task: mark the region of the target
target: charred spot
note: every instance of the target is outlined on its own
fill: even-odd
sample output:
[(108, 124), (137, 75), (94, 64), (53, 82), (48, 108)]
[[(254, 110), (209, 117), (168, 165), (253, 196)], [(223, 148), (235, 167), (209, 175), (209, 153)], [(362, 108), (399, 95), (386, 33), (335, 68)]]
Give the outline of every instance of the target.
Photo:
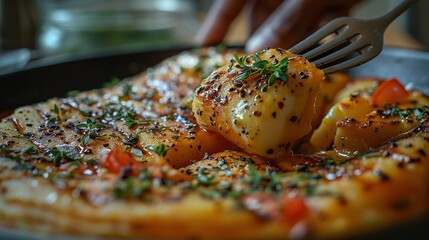
[(216, 72), (214, 73), (210, 76), (210, 80), (215, 80), (219, 79), (220, 75)]
[(245, 62), (248, 64), (252, 63), (251, 62), (250, 58), (248, 57), (246, 57)]
[(206, 88), (202, 86), (197, 89), (197, 94), (201, 94), (205, 89)]
[(399, 120), (393, 120), (389, 122), (391, 123), (389, 124), (393, 125), (397, 125), (401, 123)]
[(417, 151), (420, 155), (425, 156), (426, 156), (426, 151), (425, 153), (424, 149), (418, 149)]
[(233, 85), (237, 87), (242, 87), (244, 85), (242, 81), (234, 80), (233, 81)]
[(254, 116), (259, 117), (262, 115), (262, 112), (258, 111), (254, 111), (253, 114)]
[(92, 149), (86, 148), (84, 151), (83, 149), (83, 153), (86, 154), (91, 154), (92, 153)]
[(241, 89), (240, 92), (240, 97), (244, 98), (245, 97), (247, 92), (245, 91), (247, 90)]
[(279, 102), (278, 105), (279, 109), (283, 109), (284, 105), (284, 102)]
[(273, 118), (276, 118), (276, 114), (277, 116), (276, 112), (273, 112), (272, 115)]
[(374, 170), (374, 174), (382, 181), (387, 181), (391, 178), (390, 177), (379, 169), (375, 169), (377, 170)]
[(303, 72), (299, 72), (300, 78), (301, 79), (305, 79), (309, 77), (308, 74)]
[(34, 139), (35, 134), (31, 132), (26, 132), (22, 134), (24, 135), (23, 136), (29, 139)]
[(298, 165), (295, 167), (297, 172), (309, 172), (309, 170), (307, 166), (305, 165)]
[(349, 118), (345, 118), (337, 122), (337, 127), (338, 127), (346, 126), (350, 124), (354, 124), (358, 121), (356, 119), (348, 117)]
[(265, 152), (268, 154), (273, 154), (274, 152), (274, 150), (273, 149), (269, 149)]
[(293, 122), (294, 123), (297, 121), (298, 117), (294, 115), (290, 117), (289, 121)]
[(421, 162), (421, 159), (417, 157), (413, 157), (415, 158), (410, 158), (408, 162), (411, 163), (417, 163)]
[(172, 139), (177, 140), (179, 139), (179, 136), (178, 135), (174, 135), (173, 137), (172, 135)]
[(285, 53), (285, 50), (284, 50), (280, 48), (276, 48), (276, 51), (282, 54)]

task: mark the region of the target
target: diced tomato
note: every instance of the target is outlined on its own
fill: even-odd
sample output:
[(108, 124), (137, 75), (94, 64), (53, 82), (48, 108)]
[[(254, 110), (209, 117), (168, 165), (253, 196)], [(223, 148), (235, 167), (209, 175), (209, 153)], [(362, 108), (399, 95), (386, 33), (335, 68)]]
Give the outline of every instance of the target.
[(294, 198), (285, 198), (283, 203), (283, 207), (282, 214), (283, 218), (289, 225), (293, 225), (295, 224), (304, 218), (308, 211), (308, 208), (303, 197), (296, 197)]
[(392, 104), (402, 102), (408, 100), (409, 93), (404, 87), (396, 78), (392, 78), (392, 79), (387, 80), (381, 84), (380, 85), (371, 96), (371, 104), (381, 106), (385, 104)]
[(105, 160), (102, 165), (105, 168), (114, 173), (120, 173), (124, 168), (129, 167), (133, 175), (138, 174), (140, 170), (141, 169), (146, 166), (142, 163), (137, 161), (132, 157), (130, 153), (126, 152), (125, 151), (118, 148), (111, 150), (107, 156)]

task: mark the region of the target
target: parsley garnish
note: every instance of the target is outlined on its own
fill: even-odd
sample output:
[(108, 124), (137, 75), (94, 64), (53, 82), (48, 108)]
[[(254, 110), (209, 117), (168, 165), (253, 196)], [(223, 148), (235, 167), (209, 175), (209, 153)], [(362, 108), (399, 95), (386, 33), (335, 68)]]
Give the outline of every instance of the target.
[(165, 145), (163, 144), (159, 144), (158, 146), (148, 145), (144, 147), (146, 149), (154, 152), (158, 155), (162, 157), (164, 157), (167, 153), (169, 149), (170, 148), (165, 147)]
[(242, 70), (238, 75), (237, 80), (243, 80), (254, 74), (258, 73), (264, 76), (269, 76), (268, 81), (269, 86), (273, 85), (277, 79), (284, 81), (288, 81), (287, 73), (288, 63), (288, 57), (283, 58), (281, 61), (275, 64), (271, 63), (267, 60), (261, 60), (256, 53), (253, 56), (254, 61), (253, 64), (249, 65), (246, 63), (249, 56), (245, 55), (239, 58), (237, 54), (234, 54), (234, 58), (238, 65)]

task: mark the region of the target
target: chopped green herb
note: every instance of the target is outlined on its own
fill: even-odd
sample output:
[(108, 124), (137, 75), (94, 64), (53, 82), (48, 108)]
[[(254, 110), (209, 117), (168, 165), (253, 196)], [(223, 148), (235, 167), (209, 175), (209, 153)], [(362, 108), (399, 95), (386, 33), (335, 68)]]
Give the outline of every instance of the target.
[(132, 87), (133, 87), (131, 83), (125, 83), (122, 88), (121, 91), (122, 89), (122, 97), (131, 96), (133, 93)]
[(116, 198), (134, 197), (136, 198), (141, 197), (142, 193), (146, 190), (149, 190), (151, 187), (151, 183), (150, 179), (141, 180), (137, 178), (133, 177), (123, 180), (119, 180), (121, 181), (116, 182), (113, 190), (113, 196)]
[(35, 169), (35, 166), (31, 163), (27, 163), (25, 164), (21, 164), (16, 166), (12, 168), (12, 170), (21, 171), (27, 171)]
[(59, 121), (61, 120), (59, 115), (60, 113), (58, 106), (55, 103), (54, 105), (54, 110), (55, 116), (50, 118), (48, 121), (49, 122)]
[(25, 149), (21, 150), (20, 154), (27, 154), (25, 153), (32, 154), (37, 154), (38, 152), (35, 148), (35, 146), (31, 146)]
[(6, 144), (2, 144), (4, 145), (0, 145), (0, 151), (4, 152), (5, 153), (9, 153), (13, 151), (9, 149)]
[(137, 134), (136, 133), (132, 133), (131, 135), (130, 133), (130, 136), (123, 139), (123, 143), (127, 145), (134, 145), (138, 143), (139, 139)]
[(76, 125), (77, 128), (85, 131), (85, 135), (81, 137), (81, 141), (83, 145), (85, 145), (92, 139), (97, 139), (101, 140), (102, 138), (102, 136), (98, 134), (98, 131), (105, 128), (105, 126), (104, 125), (99, 123), (95, 123), (88, 118), (85, 123), (81, 123)]
[(199, 168), (199, 169), (197, 177), (198, 182), (205, 185), (209, 185), (213, 184), (216, 177), (215, 175), (208, 176), (205, 168)]
[(219, 43), (215, 48), (217, 53), (221, 53), (228, 48), (227, 47), (225, 44), (225, 43)]
[(131, 151), (132, 154), (138, 157), (143, 157), (143, 153), (140, 149), (136, 148), (132, 148)]
[(377, 151), (373, 152), (369, 152), (362, 155), (362, 158), (368, 158), (375, 157), (379, 157), (383, 154), (381, 152)]
[(72, 97), (76, 96), (81, 92), (78, 90), (70, 90), (72, 91), (68, 91), (66, 94), (67, 97)]
[(64, 159), (74, 161), (78, 161), (83, 158), (80, 156), (74, 156), (77, 154), (73, 154), (72, 151), (68, 151), (56, 149), (55, 148), (50, 150), (49, 149), (48, 153), (51, 157), (51, 159), (54, 163), (55, 165), (59, 165), (61, 160)]
[(238, 65), (242, 70), (238, 75), (237, 80), (243, 80), (254, 74), (258, 73), (264, 76), (269, 76), (268, 81), (269, 86), (273, 85), (277, 79), (283, 81), (287, 81), (288, 79), (286, 72), (288, 67), (288, 58), (286, 57), (276, 64), (270, 63), (269, 61), (260, 59), (256, 53), (253, 56), (254, 61), (252, 65), (248, 65), (246, 62), (248, 58), (247, 54), (239, 58), (237, 54), (234, 54), (234, 58)]
[(103, 83), (103, 87), (108, 88), (113, 87), (120, 83), (121, 81), (120, 79), (116, 77), (112, 77), (111, 81)]
[(136, 118), (131, 113), (127, 112), (125, 116), (123, 117), (124, 123), (128, 128), (131, 128), (136, 125), (145, 125), (151, 122), (149, 121), (151, 120), (136, 120)]
[(156, 154), (162, 157), (164, 157), (167, 153), (169, 149), (170, 148), (165, 147), (165, 145), (163, 144), (159, 144), (158, 146), (154, 147), (153, 145), (149, 145), (145, 146), (145, 149), (155, 152)]

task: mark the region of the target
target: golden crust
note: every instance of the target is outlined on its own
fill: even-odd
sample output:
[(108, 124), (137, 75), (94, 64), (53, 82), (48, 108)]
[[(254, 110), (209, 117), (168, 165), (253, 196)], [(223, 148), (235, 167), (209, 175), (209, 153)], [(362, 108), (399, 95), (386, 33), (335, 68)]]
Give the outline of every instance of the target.
[[(183, 53), (130, 80), (110, 88), (81, 93), (74, 97), (50, 100), (46, 102), (20, 108), (0, 123), (0, 223), (3, 228), (39, 234), (70, 236), (118, 237), (217, 238), (227, 236), (231, 238), (291, 238), (314, 237), (320, 238), (345, 237), (372, 231), (415, 218), (428, 211), (429, 169), (429, 126), (424, 112), (418, 123), (408, 126), (386, 143), (380, 143), (365, 154), (345, 159), (328, 150), (324, 153), (296, 154), (271, 160), (241, 151), (227, 140), (196, 125), (190, 109), (190, 98), (202, 75), (219, 65), (227, 64), (233, 57), (233, 51), (219, 53), (210, 48)], [(109, 157), (117, 148), (125, 150), (137, 165), (127, 165), (116, 173)], [(419, 109), (426, 105), (426, 97), (413, 95), (412, 99), (420, 99)], [(343, 123), (351, 129), (361, 125)], [(140, 167), (136, 173), (134, 166)]]

